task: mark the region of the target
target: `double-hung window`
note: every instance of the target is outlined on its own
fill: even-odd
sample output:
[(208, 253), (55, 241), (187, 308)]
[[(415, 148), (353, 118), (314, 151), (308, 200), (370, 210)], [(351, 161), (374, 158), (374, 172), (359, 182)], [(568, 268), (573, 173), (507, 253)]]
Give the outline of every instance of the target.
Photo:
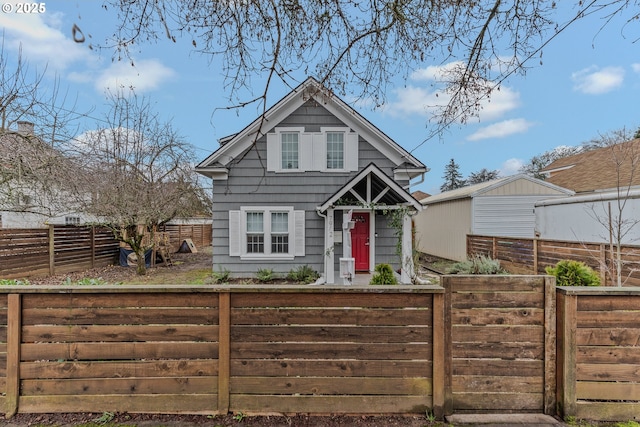
[(264, 212), (246, 212), (246, 244), (247, 242), (246, 252), (251, 254), (256, 253), (260, 254), (264, 253), (264, 244), (265, 240), (264, 225)]
[(283, 170), (294, 169), (299, 169), (299, 133), (295, 132), (284, 132), (280, 134), (281, 138), (281, 167)]
[(289, 253), (289, 212), (271, 212), (271, 254), (285, 254)]
[(229, 255), (234, 256), (239, 256), (243, 259), (292, 259), (296, 256), (304, 256), (305, 234), (305, 212), (296, 210), (289, 206), (255, 206), (253, 207), (242, 207), (239, 211), (229, 211)]
[(344, 132), (326, 132), (326, 169), (344, 169)]

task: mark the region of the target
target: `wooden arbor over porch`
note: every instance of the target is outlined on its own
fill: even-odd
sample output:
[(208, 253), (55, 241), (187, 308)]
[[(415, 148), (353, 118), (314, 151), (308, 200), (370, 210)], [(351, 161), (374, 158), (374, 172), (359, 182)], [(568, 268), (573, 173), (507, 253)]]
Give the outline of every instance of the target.
[[(401, 283), (410, 283), (414, 274), (411, 221), (411, 217), (422, 209), (422, 205), (416, 200), (400, 185), (384, 173), (375, 164), (371, 163), (348, 182), (317, 209), (318, 214), (325, 218), (324, 237), (324, 275), (326, 283), (331, 284), (335, 283), (335, 255), (334, 246), (336, 242), (335, 234), (334, 215), (335, 210), (343, 211), (366, 212), (387, 211), (397, 210), (402, 212), (401, 255)], [(375, 232), (371, 234), (370, 254), (375, 255), (375, 236), (376, 224), (373, 220), (370, 228)], [(370, 271), (374, 267), (370, 265)]]

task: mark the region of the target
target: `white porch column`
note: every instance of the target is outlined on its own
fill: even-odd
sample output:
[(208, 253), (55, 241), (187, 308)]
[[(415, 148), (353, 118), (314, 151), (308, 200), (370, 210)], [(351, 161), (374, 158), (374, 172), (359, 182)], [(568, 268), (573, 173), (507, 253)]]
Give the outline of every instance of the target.
[(402, 239), (401, 246), (402, 250), (401, 269), (401, 282), (406, 284), (411, 283), (414, 273), (412, 238), (412, 224), (411, 217), (408, 213), (403, 216), (402, 231)]
[(324, 263), (325, 283), (330, 284), (335, 284), (334, 269), (335, 268), (334, 261), (334, 241), (334, 208), (329, 208), (326, 213), (325, 224), (325, 241), (324, 246), (325, 250)]

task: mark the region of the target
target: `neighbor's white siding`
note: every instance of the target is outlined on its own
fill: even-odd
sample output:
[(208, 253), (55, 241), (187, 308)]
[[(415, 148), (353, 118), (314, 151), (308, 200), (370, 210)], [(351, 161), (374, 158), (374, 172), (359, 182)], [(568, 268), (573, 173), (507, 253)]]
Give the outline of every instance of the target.
[(427, 205), (424, 210), (417, 214), (414, 219), (416, 231), (416, 245), (421, 252), (453, 260), (466, 260), (466, 236), (471, 230), (471, 198), (462, 199)]
[(540, 195), (532, 196), (487, 196), (477, 197), (473, 199), (473, 213), (472, 234), (480, 235), (499, 236), (530, 238), (534, 237), (535, 218), (534, 205), (536, 201), (540, 200)]
[[(621, 213), (614, 193), (585, 196), (578, 196), (541, 202), (536, 205), (536, 229), (541, 239), (574, 241), (581, 242), (609, 243), (609, 223), (608, 206), (611, 202), (611, 211), (614, 225), (616, 216)], [(622, 244), (640, 245), (640, 194), (640, 190), (628, 198), (622, 210), (622, 224), (625, 229), (626, 234), (622, 240)]]

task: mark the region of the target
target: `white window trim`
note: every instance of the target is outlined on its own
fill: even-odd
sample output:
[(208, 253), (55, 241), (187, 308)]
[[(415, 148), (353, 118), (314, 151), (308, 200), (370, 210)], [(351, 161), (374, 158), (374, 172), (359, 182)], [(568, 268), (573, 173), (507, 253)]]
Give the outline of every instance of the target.
[[(321, 127), (322, 141), (322, 152), (323, 162), (321, 170), (325, 172), (343, 172), (348, 171), (347, 166), (347, 145), (348, 137), (350, 130), (348, 127)], [(328, 133), (343, 133), (343, 168), (327, 168), (328, 144), (327, 137)]]
[[(359, 155), (358, 146), (358, 134), (345, 126), (329, 126), (320, 128), (320, 132), (305, 132), (305, 127), (276, 127), (273, 132), (267, 134), (267, 170), (276, 173), (299, 173), (307, 171), (319, 171), (327, 173), (344, 173), (358, 170), (358, 159)], [(327, 132), (339, 132), (344, 134), (343, 149), (343, 169), (327, 169)], [(282, 151), (281, 134), (295, 132), (299, 134), (298, 143), (298, 169), (282, 169)]]
[[(283, 260), (287, 261), (292, 260), (297, 256), (304, 256), (305, 226), (305, 212), (296, 210), (291, 206), (242, 206), (239, 211), (230, 211), (230, 256), (239, 256), (241, 260), (257, 261), (264, 260)], [(287, 212), (288, 218), (289, 251), (285, 254), (279, 253), (275, 254), (271, 254), (271, 212)], [(265, 253), (256, 254), (247, 252), (247, 234), (246, 217), (248, 212), (263, 212), (264, 228), (264, 241)]]
[[(274, 155), (271, 169), (276, 172), (281, 173), (298, 173), (304, 171), (302, 154), (303, 152), (303, 135), (305, 130), (304, 127), (276, 127), (275, 130), (275, 143), (271, 144), (270, 145), (268, 140), (267, 148), (268, 152), (267, 155), (269, 160), (270, 154)], [(282, 134), (287, 133), (298, 133), (298, 168), (292, 169), (286, 169), (282, 168)], [(267, 138), (269, 141), (269, 135), (274, 135), (274, 134), (267, 134)], [(270, 149), (275, 153), (269, 153)]]

